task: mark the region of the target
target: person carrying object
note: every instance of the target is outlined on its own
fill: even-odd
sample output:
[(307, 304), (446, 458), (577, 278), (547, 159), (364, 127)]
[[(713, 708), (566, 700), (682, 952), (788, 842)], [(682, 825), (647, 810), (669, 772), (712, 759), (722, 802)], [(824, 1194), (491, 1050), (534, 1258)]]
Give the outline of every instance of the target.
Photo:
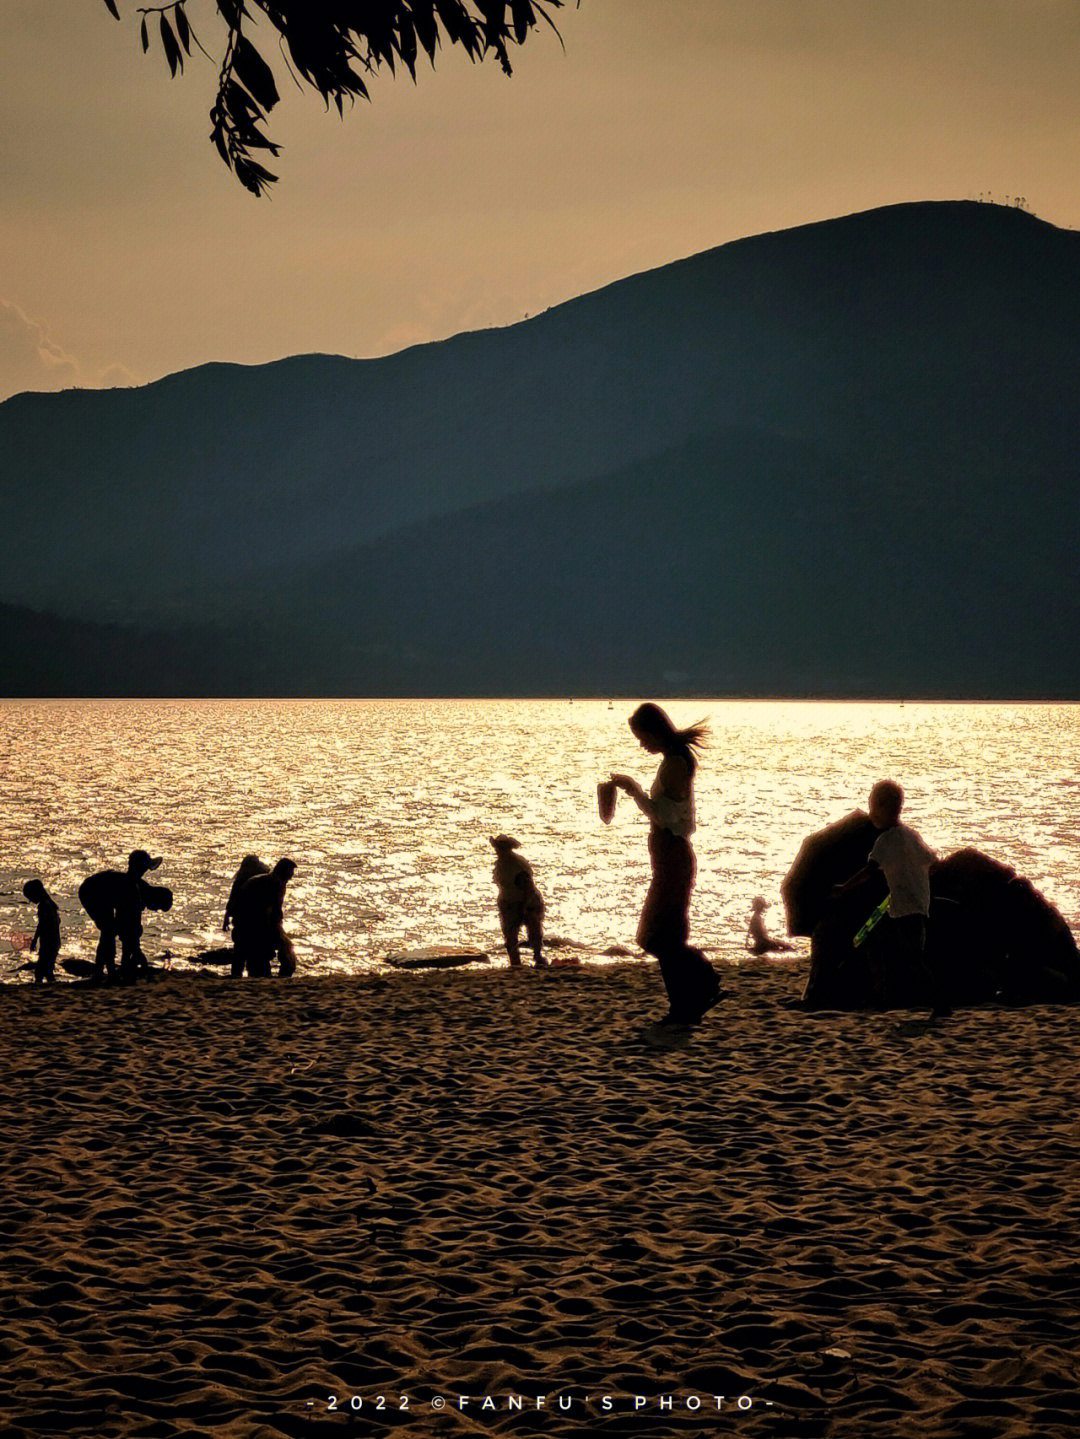
[(612, 774), (608, 783), (627, 793), (650, 822), (648, 845), (652, 877), (638, 924), (637, 941), (643, 950), (657, 958), (670, 1005), (669, 1012), (659, 1021), (661, 1025), (695, 1026), (722, 996), (718, 976), (702, 951), (689, 943), (689, 911), (696, 874), (696, 860), (690, 839), (696, 828), (692, 787), (697, 767), (697, 752), (705, 743), (708, 728), (702, 722), (679, 730), (660, 706), (650, 702), (640, 705), (629, 718), (630, 730), (646, 752), (662, 756), (650, 792), (628, 775)]

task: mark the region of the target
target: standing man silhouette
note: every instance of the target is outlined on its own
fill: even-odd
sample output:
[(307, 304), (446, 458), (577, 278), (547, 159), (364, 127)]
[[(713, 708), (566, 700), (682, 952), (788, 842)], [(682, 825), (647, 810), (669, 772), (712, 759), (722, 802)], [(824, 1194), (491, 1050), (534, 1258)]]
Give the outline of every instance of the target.
[(900, 785), (890, 780), (881, 780), (872, 787), (868, 803), (869, 816), (878, 833), (868, 860), (882, 870), (888, 886), (889, 900), (883, 935), (889, 958), (889, 970), (896, 983), (902, 984), (905, 974), (921, 974), (926, 979), (932, 998), (932, 1017), (945, 1017), (952, 1012), (942, 992), (937, 973), (926, 961), (925, 950), (930, 898), (929, 869), (938, 857), (913, 828), (900, 821), (905, 796)]

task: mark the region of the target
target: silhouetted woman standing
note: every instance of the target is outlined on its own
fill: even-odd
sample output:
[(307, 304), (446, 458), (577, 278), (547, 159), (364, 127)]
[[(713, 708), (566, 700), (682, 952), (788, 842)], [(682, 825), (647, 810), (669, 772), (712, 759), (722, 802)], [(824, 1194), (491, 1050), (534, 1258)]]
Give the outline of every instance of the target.
[(670, 1012), (660, 1023), (694, 1025), (721, 995), (717, 975), (701, 951), (689, 945), (689, 907), (696, 874), (696, 859), (689, 839), (695, 829), (693, 781), (697, 765), (696, 753), (704, 743), (708, 728), (701, 722), (679, 731), (660, 707), (647, 702), (638, 707), (628, 721), (632, 732), (646, 751), (663, 756), (649, 794), (630, 776), (613, 774), (610, 782), (627, 793), (650, 820), (649, 847), (652, 876), (636, 935), (640, 948), (657, 958), (670, 1002)]

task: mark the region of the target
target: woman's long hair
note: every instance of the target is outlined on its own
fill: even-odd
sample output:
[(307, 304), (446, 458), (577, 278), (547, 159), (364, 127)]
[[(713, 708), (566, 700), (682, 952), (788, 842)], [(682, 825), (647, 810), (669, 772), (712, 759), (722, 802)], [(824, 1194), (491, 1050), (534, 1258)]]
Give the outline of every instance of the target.
[(663, 709), (652, 702), (645, 702), (638, 707), (630, 717), (629, 724), (634, 734), (645, 734), (656, 740), (665, 756), (678, 755), (686, 759), (692, 774), (696, 768), (698, 753), (708, 742), (709, 729), (706, 721), (700, 721), (682, 729), (677, 728)]

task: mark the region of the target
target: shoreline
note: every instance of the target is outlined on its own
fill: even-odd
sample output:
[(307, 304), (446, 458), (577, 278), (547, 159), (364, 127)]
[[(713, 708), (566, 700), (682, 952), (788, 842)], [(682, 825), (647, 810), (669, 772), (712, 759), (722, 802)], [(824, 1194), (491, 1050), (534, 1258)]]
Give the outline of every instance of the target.
[[(286, 985), (239, 984), (212, 974), (36, 999), (34, 986), (8, 986), (0, 1013), (7, 1078), (0, 1104), (10, 1152), (1, 1190), (10, 1432), (27, 1436), (69, 1430), (111, 1439), (328, 1434), (396, 1427), (407, 1433), (859, 1435), (1063, 1435), (1080, 1417), (1072, 1352), (1080, 1273), (1071, 1253), (1080, 1207), (1075, 1115), (1080, 1104), (1080, 1042), (1070, 1007), (960, 1011), (944, 1025), (907, 1032), (904, 1014), (805, 1013), (785, 1007), (799, 962), (747, 961), (725, 977), (726, 997), (695, 1032), (668, 1048), (649, 1047), (642, 1032), (665, 1008), (657, 966), (636, 961), (539, 971), (494, 966), (356, 977), (296, 976)], [(377, 1395), (411, 1398), (410, 1412), (374, 1408)], [(748, 1410), (710, 1408), (716, 1395), (753, 1400)]]

